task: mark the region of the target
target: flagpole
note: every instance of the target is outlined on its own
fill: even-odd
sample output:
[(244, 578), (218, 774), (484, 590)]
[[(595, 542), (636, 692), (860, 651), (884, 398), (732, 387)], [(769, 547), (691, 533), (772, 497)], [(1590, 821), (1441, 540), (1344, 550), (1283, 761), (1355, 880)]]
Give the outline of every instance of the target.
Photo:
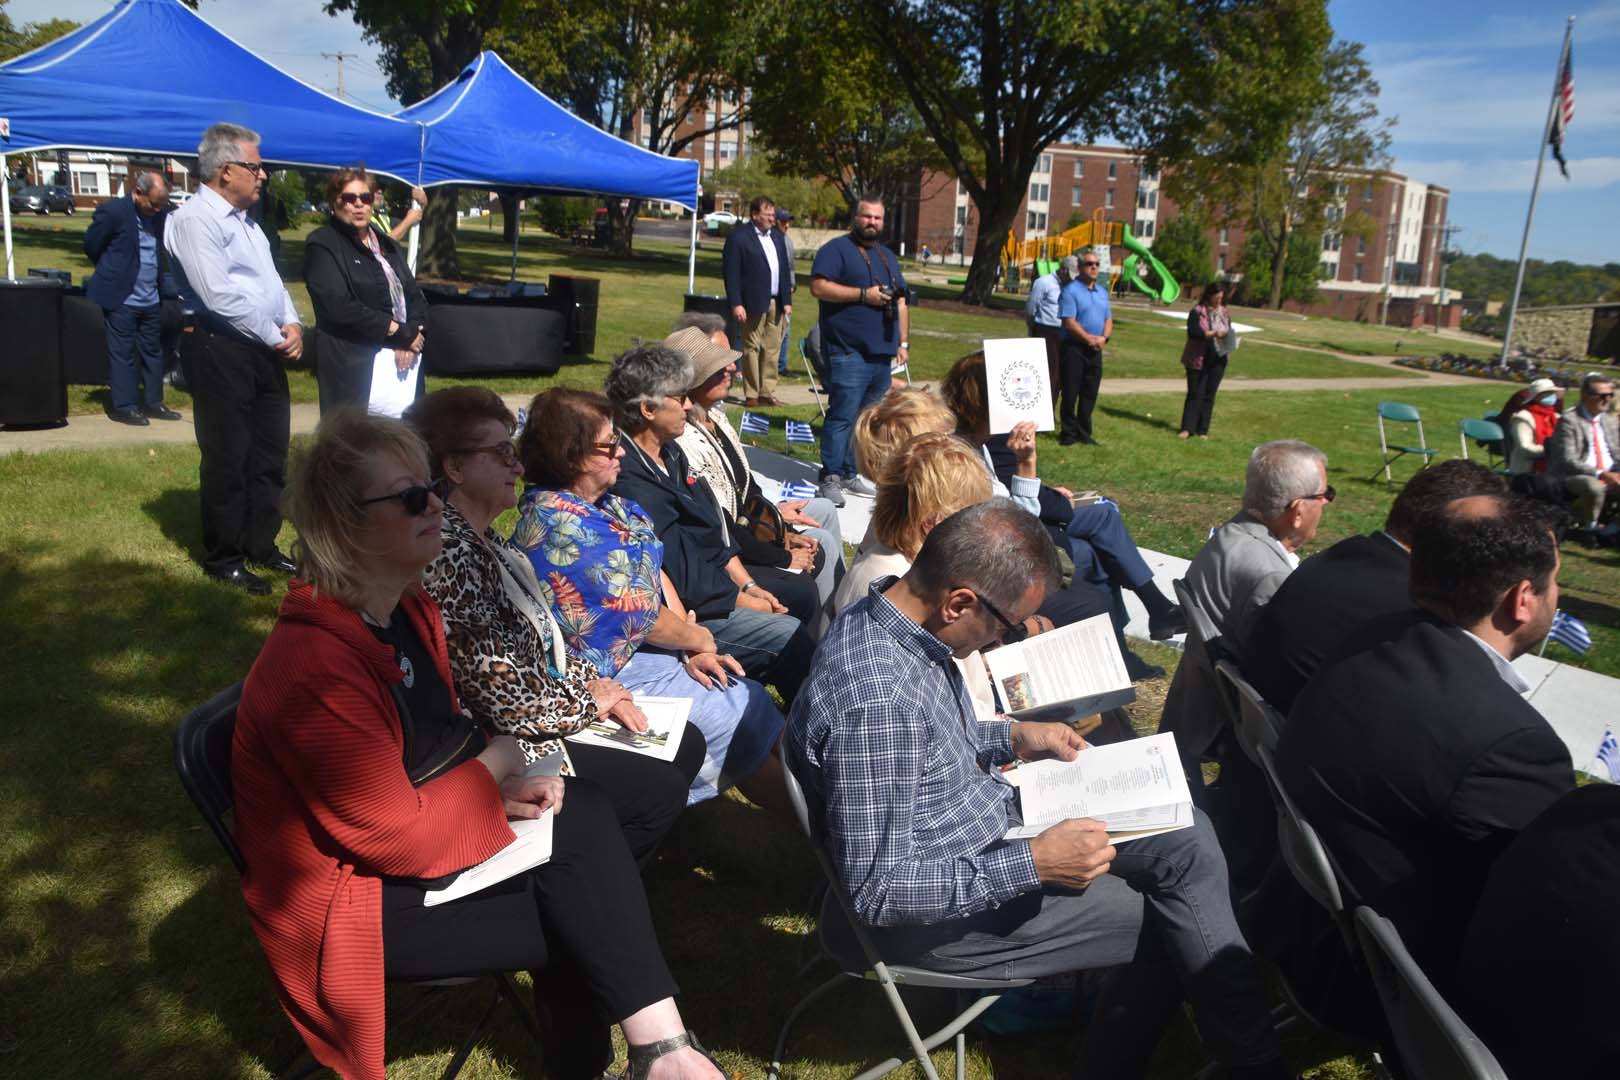
[(1547, 148), (1557, 110), (1561, 103), (1561, 81), (1565, 62), (1571, 46), (1574, 16), (1569, 16), (1566, 23), (1566, 31), (1555, 72), (1555, 76), (1546, 119), (1541, 136), (1535, 173), (1522, 239), (1514, 289), (1508, 310), (1507, 321), (1499, 364), (1505, 365), (1508, 359), (1526, 265), (1528, 246)]

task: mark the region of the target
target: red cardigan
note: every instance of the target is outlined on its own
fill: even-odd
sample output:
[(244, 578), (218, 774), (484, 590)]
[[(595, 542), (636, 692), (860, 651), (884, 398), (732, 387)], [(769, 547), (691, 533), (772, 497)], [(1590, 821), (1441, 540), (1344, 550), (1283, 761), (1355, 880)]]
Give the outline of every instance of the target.
[[(254, 929), (266, 956), (282, 1006), (316, 1058), (351, 1080), (384, 1080), (384, 964), (380, 876), (438, 877), (483, 860), (513, 840), (498, 787), (483, 764), (471, 760), (415, 789), (403, 766), (403, 733), (388, 685), (402, 679), (391, 648), (376, 639), (356, 613), (296, 581), (243, 688), (232, 753), (236, 832), (247, 866), (241, 885)], [(439, 610), (415, 585), (401, 599), (415, 630), (434, 655), (444, 685), (453, 687)]]

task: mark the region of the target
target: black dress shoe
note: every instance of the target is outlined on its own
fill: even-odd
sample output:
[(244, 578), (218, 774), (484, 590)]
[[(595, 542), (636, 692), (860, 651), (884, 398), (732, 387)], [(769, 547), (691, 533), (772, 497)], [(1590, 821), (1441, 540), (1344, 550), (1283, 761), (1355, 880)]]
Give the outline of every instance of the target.
[(1078, 437), (1070, 435), (1062, 435), (1059, 440), (1060, 446), (1071, 446), (1076, 444), (1080, 441)]
[(1186, 632), (1189, 627), (1183, 609), (1179, 606), (1173, 606), (1158, 615), (1149, 617), (1149, 635), (1152, 640), (1165, 640)]
[(1080, 436), (1079, 440), (1082, 444), (1092, 446), (1101, 446), (1100, 442), (1090, 436)]
[(147, 405), (142, 407), (141, 411), (143, 415), (151, 419), (159, 419), (169, 421), (183, 420), (182, 414), (161, 404), (155, 405)]
[(149, 426), (149, 420), (137, 409), (132, 407), (124, 409), (108, 409), (107, 417), (115, 422), (132, 426)]
[(271, 583), (240, 566), (227, 571), (205, 569), (205, 575), (224, 584), (240, 588), (252, 595), (260, 596), (269, 594), (272, 590)]
[(273, 549), (269, 555), (261, 559), (253, 559), (252, 562), (257, 566), (263, 569), (286, 574), (296, 573), (297, 566), (289, 557), (277, 549)]
[(1126, 650), (1123, 657), (1128, 676), (1133, 683), (1149, 679), (1164, 677), (1166, 673), (1163, 667), (1147, 663), (1133, 652)]

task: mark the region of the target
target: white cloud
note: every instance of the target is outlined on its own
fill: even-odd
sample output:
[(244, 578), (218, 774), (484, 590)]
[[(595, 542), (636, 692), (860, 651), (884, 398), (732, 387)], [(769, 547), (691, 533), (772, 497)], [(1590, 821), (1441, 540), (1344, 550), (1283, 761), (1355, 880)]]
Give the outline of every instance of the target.
[[(1533, 158), (1516, 158), (1419, 160), (1402, 158), (1396, 162), (1396, 171), (1415, 179), (1447, 187), (1454, 192), (1521, 192), (1527, 194), (1533, 182), (1535, 163)], [(1561, 192), (1588, 192), (1608, 187), (1620, 181), (1620, 157), (1569, 158), (1570, 180), (1564, 180), (1550, 154), (1543, 171), (1542, 194)]]

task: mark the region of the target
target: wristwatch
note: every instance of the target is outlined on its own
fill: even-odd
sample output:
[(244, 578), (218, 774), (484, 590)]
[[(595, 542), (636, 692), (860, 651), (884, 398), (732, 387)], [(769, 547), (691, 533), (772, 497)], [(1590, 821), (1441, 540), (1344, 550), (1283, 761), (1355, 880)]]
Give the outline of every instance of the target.
[(909, 349), (909, 341), (901, 341), (898, 347), (904, 349)]
[(740, 591), (744, 593), (749, 592), (757, 587), (757, 582), (751, 579), (740, 586)]

